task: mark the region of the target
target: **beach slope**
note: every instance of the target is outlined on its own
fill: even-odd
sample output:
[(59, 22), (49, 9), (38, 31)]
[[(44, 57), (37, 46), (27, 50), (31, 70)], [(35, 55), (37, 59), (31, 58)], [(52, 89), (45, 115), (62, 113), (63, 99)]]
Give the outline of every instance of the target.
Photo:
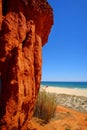
[(80, 89), (66, 88), (57, 87), (51, 86), (47, 86), (49, 87), (43, 87), (46, 91), (47, 92), (59, 94), (66, 94), (79, 96), (83, 96), (87, 97), (87, 89)]
[(32, 121), (33, 127), (34, 125), (36, 129), (39, 130), (87, 130), (87, 113), (83, 113), (75, 111), (76, 110), (69, 109), (69, 108), (58, 105), (56, 109), (55, 116), (48, 124), (43, 124), (41, 120), (36, 118), (33, 118)]

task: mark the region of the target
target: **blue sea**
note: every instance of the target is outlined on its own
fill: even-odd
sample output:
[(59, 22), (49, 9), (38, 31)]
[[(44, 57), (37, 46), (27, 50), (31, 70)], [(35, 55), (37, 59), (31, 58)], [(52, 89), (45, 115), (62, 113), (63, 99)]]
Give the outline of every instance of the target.
[[(52, 81), (41, 81), (41, 85), (44, 86), (50, 86), (54, 87), (52, 86), (56, 87), (67, 88), (71, 88), (76, 89), (74, 88), (81, 89), (87, 89), (87, 82), (60, 82), (54, 81), (56, 82)], [(1, 88), (1, 79), (0, 81), (0, 90)]]
[(41, 81), (41, 85), (44, 86), (50, 86), (54, 87), (52, 86), (56, 87), (67, 88), (80, 89), (87, 89), (87, 82), (61, 82), (47, 81)]

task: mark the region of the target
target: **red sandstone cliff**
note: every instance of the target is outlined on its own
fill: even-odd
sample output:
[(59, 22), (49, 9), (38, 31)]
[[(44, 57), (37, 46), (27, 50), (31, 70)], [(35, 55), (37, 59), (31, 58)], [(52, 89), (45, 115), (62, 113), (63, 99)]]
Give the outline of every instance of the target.
[(0, 0), (0, 29), (1, 31), (1, 27), (2, 17), (2, 0)]
[(1, 86), (2, 86), (1, 92), (0, 113), (0, 130), (30, 130), (30, 124), (29, 122), (32, 116), (35, 103), (38, 92), (40, 85), (41, 76), (42, 58), (42, 47), (47, 41), (50, 30), (53, 23), (53, 17), (52, 10), (47, 1), (45, 0), (2, 0), (2, 3), (0, 0), (0, 7), (3, 7), (0, 11), (0, 17), (2, 13), (2, 19), (0, 19), (0, 25), (2, 21), (2, 24), (0, 32), (0, 64)]

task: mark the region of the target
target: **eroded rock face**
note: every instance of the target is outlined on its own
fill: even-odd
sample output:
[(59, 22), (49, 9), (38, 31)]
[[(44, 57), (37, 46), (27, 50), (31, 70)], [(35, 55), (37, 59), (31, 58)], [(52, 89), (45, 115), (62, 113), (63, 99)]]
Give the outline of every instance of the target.
[(2, 87), (1, 92), (0, 113), (0, 130), (25, 130), (30, 129), (30, 124), (29, 122), (32, 116), (35, 103), (39, 89), (40, 85), (41, 78), (42, 58), (42, 47), (47, 41), (50, 30), (53, 23), (53, 17), (52, 10), (48, 3), (44, 0), (12, 0), (3, 0), (2, 9), (3, 10), (2, 15), (3, 15), (2, 26), (0, 33), (0, 63), (1, 85)]
[(0, 29), (1, 31), (1, 27), (2, 17), (2, 0), (0, 0)]

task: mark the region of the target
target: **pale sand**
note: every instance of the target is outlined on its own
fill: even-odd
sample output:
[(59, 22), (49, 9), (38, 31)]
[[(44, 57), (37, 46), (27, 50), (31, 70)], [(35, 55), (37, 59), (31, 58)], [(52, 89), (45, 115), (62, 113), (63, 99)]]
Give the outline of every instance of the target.
[(71, 89), (67, 88), (55, 87), (51, 87), (50, 86), (46, 87), (40, 87), (46, 90), (46, 92), (54, 93), (59, 94), (66, 94), (79, 96), (83, 96), (87, 97), (87, 89), (73, 89), (69, 88)]

